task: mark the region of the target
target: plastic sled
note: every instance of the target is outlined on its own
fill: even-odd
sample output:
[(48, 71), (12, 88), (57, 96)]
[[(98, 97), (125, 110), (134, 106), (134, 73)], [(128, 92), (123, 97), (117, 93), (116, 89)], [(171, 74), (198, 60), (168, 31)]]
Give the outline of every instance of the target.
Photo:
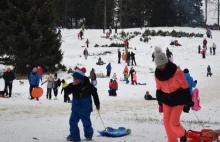
[(99, 132), (101, 136), (110, 137), (122, 137), (130, 134), (131, 132), (131, 130), (129, 129), (127, 129), (123, 127), (119, 127), (118, 129), (114, 129), (110, 127), (107, 127), (105, 130), (101, 131), (99, 131)]
[(85, 46), (80, 46), (83, 48), (85, 48)]
[(32, 91), (32, 97), (35, 98), (40, 98), (43, 94), (43, 89), (40, 87), (36, 87), (38, 88), (34, 88)]
[(192, 140), (195, 141), (202, 142), (206, 142), (219, 141), (219, 138), (218, 138), (220, 135), (220, 130), (215, 131), (210, 129), (203, 129), (201, 132), (189, 130), (187, 134), (187, 138)]
[(194, 103), (194, 107), (193, 105), (192, 110), (197, 111), (199, 111), (201, 109), (199, 97), (199, 91), (197, 88), (193, 90), (193, 94), (192, 98)]

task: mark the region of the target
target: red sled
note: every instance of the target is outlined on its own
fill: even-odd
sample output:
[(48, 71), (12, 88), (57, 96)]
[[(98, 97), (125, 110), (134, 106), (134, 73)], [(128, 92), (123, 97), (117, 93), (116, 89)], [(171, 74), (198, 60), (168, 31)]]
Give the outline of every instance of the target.
[(85, 48), (85, 46), (80, 46), (83, 48)]
[(216, 131), (209, 129), (203, 129), (201, 132), (197, 131), (195, 131), (189, 130), (187, 134), (187, 138), (193, 140), (191, 141), (200, 142), (213, 142), (215, 141), (220, 142), (219, 138), (220, 134), (220, 130), (216, 130)]

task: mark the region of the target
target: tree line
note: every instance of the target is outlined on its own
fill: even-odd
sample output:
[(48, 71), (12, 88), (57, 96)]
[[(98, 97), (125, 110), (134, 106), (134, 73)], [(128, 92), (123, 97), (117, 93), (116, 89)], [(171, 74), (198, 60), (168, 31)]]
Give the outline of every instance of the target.
[[(83, 23), (89, 28), (96, 28), (100, 29), (104, 28), (104, 20), (106, 19), (107, 23), (107, 27), (110, 26), (114, 27), (116, 26), (123, 28), (128, 28), (146, 26), (153, 26), (151, 27), (160, 26), (200, 26), (204, 24), (204, 14), (202, 8), (202, 0), (56, 0), (56, 9), (57, 23), (67, 28), (79, 28)], [(105, 9), (106, 5), (106, 18), (104, 17)]]

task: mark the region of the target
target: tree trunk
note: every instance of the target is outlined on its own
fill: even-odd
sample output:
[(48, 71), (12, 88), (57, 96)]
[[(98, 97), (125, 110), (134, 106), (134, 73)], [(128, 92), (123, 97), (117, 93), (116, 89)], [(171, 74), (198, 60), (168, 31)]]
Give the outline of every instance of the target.
[(104, 29), (107, 29), (107, 11), (106, 4), (106, 0), (104, 0)]
[(207, 7), (207, 0), (205, 0), (205, 27), (207, 23), (207, 12), (208, 14)]
[(219, 18), (220, 14), (219, 16), (220, 12), (220, 8), (219, 10), (220, 6), (220, 0), (218, 0), (218, 16), (217, 20), (218, 18), (217, 24), (218, 22), (218, 28), (219, 26)]

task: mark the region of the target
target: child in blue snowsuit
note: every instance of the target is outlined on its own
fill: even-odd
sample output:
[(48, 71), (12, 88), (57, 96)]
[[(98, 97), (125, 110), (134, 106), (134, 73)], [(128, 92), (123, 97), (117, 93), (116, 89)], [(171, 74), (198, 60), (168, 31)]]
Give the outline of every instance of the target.
[(111, 63), (109, 63), (106, 67), (107, 73), (107, 77), (110, 77), (112, 68), (111, 65)]
[(207, 70), (207, 77), (210, 76), (212, 76), (211, 69), (210, 65), (208, 65)]
[(184, 75), (188, 83), (190, 90), (191, 96), (193, 93), (193, 88), (195, 88), (197, 83), (197, 80), (194, 81), (192, 77), (190, 76), (189, 71), (188, 69), (184, 69)]
[(88, 140), (92, 140), (93, 135), (94, 131), (92, 127), (92, 125), (90, 117), (92, 110), (93, 112), (92, 105), (92, 95), (95, 104), (98, 111), (100, 110), (100, 104), (98, 95), (97, 90), (90, 82), (87, 76), (86, 78), (82, 70), (78, 69), (73, 73), (73, 82), (68, 85), (66, 90), (68, 94), (72, 94), (73, 95), (72, 106), (72, 111), (69, 122), (70, 128), (70, 134), (67, 138), (68, 141), (72, 141), (77, 142), (81, 141), (79, 128), (78, 125), (79, 120), (81, 120), (83, 124), (84, 130), (84, 135), (87, 141)]

